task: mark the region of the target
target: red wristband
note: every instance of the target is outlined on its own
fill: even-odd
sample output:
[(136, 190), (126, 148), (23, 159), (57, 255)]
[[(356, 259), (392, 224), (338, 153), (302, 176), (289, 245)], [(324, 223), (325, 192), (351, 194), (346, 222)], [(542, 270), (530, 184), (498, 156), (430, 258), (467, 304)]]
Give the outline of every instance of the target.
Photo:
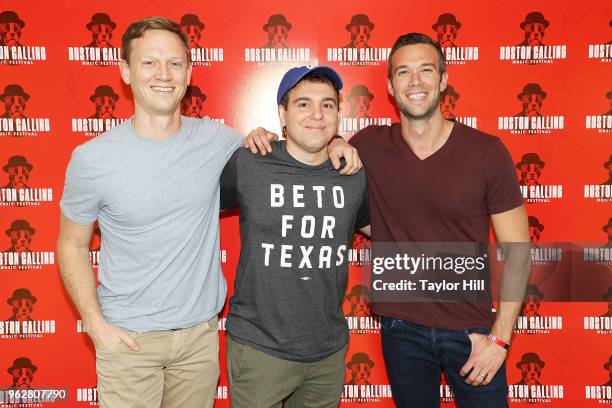
[(498, 337), (491, 333), (488, 334), (488, 339), (494, 343), (507, 350), (509, 350), (509, 344), (498, 338)]

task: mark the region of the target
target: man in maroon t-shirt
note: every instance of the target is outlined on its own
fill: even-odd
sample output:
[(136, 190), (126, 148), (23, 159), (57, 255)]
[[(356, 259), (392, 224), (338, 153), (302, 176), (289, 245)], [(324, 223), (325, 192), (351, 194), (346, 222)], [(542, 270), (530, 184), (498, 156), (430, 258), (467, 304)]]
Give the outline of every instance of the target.
[[(367, 174), (373, 243), (487, 243), (490, 219), (498, 242), (516, 243), (513, 258), (515, 270), (501, 277), (512, 283), (506, 290), (512, 294), (499, 301), (497, 315), (492, 312), (491, 300), (474, 302), (373, 302), (371, 308), (381, 316), (383, 353), (394, 399), (398, 407), (440, 407), (440, 376), (443, 371), (454, 392), (459, 406), (463, 408), (508, 407), (505, 359), (513, 328), (522, 304), (529, 268), (529, 242), (528, 221), (512, 159), (500, 139), (443, 118), (439, 104), (441, 92), (446, 89), (448, 81), (443, 52), (438, 44), (425, 34), (410, 33), (398, 38), (389, 55), (388, 91), (394, 98), (401, 114), (400, 122), (390, 126), (369, 126), (355, 135), (349, 142), (357, 148)], [(252, 137), (247, 142), (252, 146), (265, 146), (270, 152), (267, 137)]]
[[(489, 235), (489, 218), (499, 242), (529, 242), (528, 222), (512, 159), (499, 139), (458, 123), (444, 119), (439, 105), (440, 95), (447, 86), (448, 79), (442, 50), (438, 44), (423, 34), (412, 33), (400, 36), (390, 52), (388, 74), (388, 91), (394, 98), (401, 115), (400, 122), (390, 126), (371, 126), (358, 133), (350, 141), (358, 150), (368, 178), (372, 236), (373, 243), (396, 242), (464, 242), (487, 243)], [(444, 371), (461, 407), (507, 407), (507, 385), (504, 363), (513, 328), (521, 306), (520, 295), (508, 301), (500, 301), (497, 316), (491, 311), (491, 302), (376, 302), (371, 307), (381, 318), (383, 351), (394, 398), (399, 407), (439, 407), (440, 371)], [(528, 275), (529, 261), (523, 257), (525, 273), (518, 279), (518, 292), (522, 291)]]

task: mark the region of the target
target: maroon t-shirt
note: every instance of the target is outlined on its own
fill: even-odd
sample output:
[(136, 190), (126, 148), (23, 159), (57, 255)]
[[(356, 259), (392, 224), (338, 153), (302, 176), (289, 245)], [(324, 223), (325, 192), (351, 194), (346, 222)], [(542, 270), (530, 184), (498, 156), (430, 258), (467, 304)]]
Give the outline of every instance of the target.
[[(373, 242), (487, 242), (489, 237), (489, 215), (509, 211), (523, 204), (513, 160), (500, 139), (456, 122), (447, 142), (434, 154), (423, 160), (418, 158), (402, 137), (400, 123), (390, 126), (369, 126), (355, 135), (349, 142), (357, 148), (368, 178), (372, 236)], [(379, 302), (371, 305), (373, 311), (380, 315), (394, 317), (430, 327), (457, 329), (476, 327), (490, 328), (494, 320), (490, 302), (482, 303), (452, 302), (421, 303), (411, 302), (397, 303)]]

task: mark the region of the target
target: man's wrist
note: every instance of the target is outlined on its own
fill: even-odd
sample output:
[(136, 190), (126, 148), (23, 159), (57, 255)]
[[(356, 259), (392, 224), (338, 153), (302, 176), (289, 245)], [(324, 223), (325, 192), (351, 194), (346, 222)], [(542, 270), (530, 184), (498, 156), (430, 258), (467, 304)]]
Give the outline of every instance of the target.
[(505, 350), (509, 350), (510, 344), (501, 339), (494, 334), (493, 333), (489, 333), (487, 336), (488, 339), (493, 343), (505, 349)]

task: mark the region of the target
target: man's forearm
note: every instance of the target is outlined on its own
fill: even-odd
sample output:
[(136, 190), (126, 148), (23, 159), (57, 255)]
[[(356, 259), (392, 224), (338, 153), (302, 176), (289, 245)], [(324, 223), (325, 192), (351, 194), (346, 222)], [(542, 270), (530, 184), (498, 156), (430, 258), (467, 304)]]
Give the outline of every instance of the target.
[(496, 319), (490, 333), (495, 335), (506, 343), (510, 343), (510, 341), (515, 324), (523, 302), (517, 302), (503, 301), (498, 304)]
[(89, 251), (87, 247), (80, 247), (68, 242), (63, 242), (61, 239), (58, 243), (58, 260), (60, 271), (65, 288), (80, 314), (82, 319), (85, 332), (94, 323), (103, 319), (100, 306), (97, 295), (96, 286), (92, 265), (89, 256)]
[(504, 256), (504, 266), (500, 281), (499, 300), (496, 319), (492, 328), (491, 332), (505, 342), (509, 343), (519, 313), (521, 309), (529, 277), (531, 265), (531, 257), (530, 244), (525, 242), (500, 243)]

